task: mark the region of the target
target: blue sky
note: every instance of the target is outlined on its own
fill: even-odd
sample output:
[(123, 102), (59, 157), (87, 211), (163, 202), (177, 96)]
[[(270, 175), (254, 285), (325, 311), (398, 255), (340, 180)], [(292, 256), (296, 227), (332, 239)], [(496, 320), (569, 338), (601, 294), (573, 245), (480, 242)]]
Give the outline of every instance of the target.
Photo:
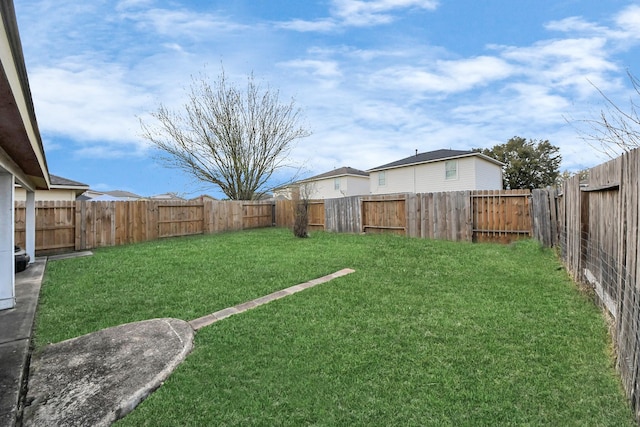
[(621, 0), (480, 0), (246, 0), (202, 1), (174, 0), (14, 0), (37, 117), (51, 173), (85, 183), (95, 190), (126, 190), (145, 196), (173, 191), (189, 197), (204, 193), (221, 197), (217, 188), (196, 182), (178, 170), (165, 168), (154, 159), (154, 152), (140, 135), (139, 117), (146, 121), (160, 103), (179, 109), (192, 76), (204, 72), (215, 79), (222, 64), (229, 79), (242, 85), (249, 73), (280, 91), (281, 100), (293, 97), (304, 112), (304, 123), (314, 134), (298, 142), (290, 158), (310, 176), (344, 166), (367, 169), (412, 155), (417, 150), (489, 148), (518, 135), (528, 139), (547, 139), (562, 150), (562, 169), (573, 171), (601, 163), (608, 158), (585, 143), (569, 120), (595, 118), (604, 103), (592, 83), (621, 105), (626, 107), (633, 93), (626, 72), (640, 75), (640, 4)]

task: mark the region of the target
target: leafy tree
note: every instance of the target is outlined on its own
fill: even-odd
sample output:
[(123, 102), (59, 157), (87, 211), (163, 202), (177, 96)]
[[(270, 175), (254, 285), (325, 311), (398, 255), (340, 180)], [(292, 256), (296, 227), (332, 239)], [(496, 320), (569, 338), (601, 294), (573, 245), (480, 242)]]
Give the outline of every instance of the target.
[(551, 145), (548, 140), (538, 141), (515, 136), (503, 144), (497, 145), (490, 149), (477, 149), (475, 150), (506, 164), (503, 168), (504, 189), (535, 189), (554, 185), (560, 174), (559, 168), (561, 160), (558, 147)]
[(588, 169), (583, 169), (576, 172), (572, 172), (567, 170), (564, 171), (558, 176), (557, 185), (559, 185), (564, 181), (574, 176), (579, 176), (580, 181), (584, 181), (589, 179), (590, 170)]
[(255, 81), (253, 74), (249, 75), (245, 91), (228, 82), (223, 70), (217, 80), (211, 85), (206, 77), (193, 78), (186, 103), (180, 111), (172, 111), (162, 104), (152, 115), (157, 121), (152, 125), (141, 120), (142, 136), (151, 142), (161, 152), (160, 159), (166, 166), (180, 169), (198, 180), (217, 185), (228, 198), (234, 200), (255, 200), (277, 185), (269, 185), (271, 178), (276, 171), (288, 166), (286, 161), (295, 140), (308, 136), (310, 132), (299, 125), (300, 113), (293, 100), (287, 103), (280, 103), (278, 91), (261, 87)]

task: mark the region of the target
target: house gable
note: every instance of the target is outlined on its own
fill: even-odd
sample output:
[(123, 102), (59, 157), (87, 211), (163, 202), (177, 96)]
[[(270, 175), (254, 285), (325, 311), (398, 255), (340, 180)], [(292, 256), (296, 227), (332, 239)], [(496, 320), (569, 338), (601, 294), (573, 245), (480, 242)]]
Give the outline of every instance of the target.
[(338, 198), (348, 196), (369, 194), (369, 176), (368, 172), (349, 167), (342, 167), (302, 180), (298, 181), (288, 186), (276, 189), (273, 197), (290, 199), (296, 197), (299, 193), (298, 189), (303, 188), (303, 193), (312, 199), (321, 199)]
[(469, 151), (451, 150), (438, 150), (431, 152), (418, 154), (368, 170), (370, 174), (370, 193), (375, 194), (384, 194), (408, 192), (413, 193), (421, 193), (447, 191), (502, 189), (502, 163), (483, 154)]

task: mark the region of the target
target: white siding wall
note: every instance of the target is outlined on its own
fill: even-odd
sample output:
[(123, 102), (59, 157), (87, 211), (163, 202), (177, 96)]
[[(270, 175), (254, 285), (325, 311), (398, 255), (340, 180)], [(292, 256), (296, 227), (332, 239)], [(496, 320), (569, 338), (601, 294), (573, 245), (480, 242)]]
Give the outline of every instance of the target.
[[(71, 190), (55, 189), (49, 190), (35, 190), (35, 201), (76, 201), (75, 191)], [(26, 201), (26, 192), (24, 188), (15, 188), (15, 201)]]
[[(310, 197), (313, 199), (323, 199), (330, 198), (343, 197), (339, 190), (334, 190), (334, 178), (328, 178), (311, 182), (306, 184), (307, 186), (311, 186)], [(342, 179), (338, 178), (341, 182), (340, 183), (342, 188)]]
[(420, 193), (485, 189), (501, 189), (502, 185), (500, 167), (475, 157), (467, 157), (452, 160), (457, 161), (457, 178), (446, 180), (445, 161), (442, 161), (385, 170), (385, 186), (379, 186), (379, 172), (372, 172), (370, 176), (370, 184), (371, 194), (384, 194), (408, 192), (413, 193)]
[[(312, 185), (311, 198), (314, 199), (321, 199), (338, 198), (347, 196), (368, 194), (369, 190), (368, 177), (342, 176), (340, 177), (333, 177), (317, 180), (306, 185)], [(337, 179), (339, 182), (339, 189), (335, 189), (335, 183)]]
[(347, 176), (347, 196), (365, 195), (369, 195), (369, 177), (365, 177)]
[(385, 171), (385, 184), (381, 186), (379, 183), (379, 177), (381, 172), (374, 172), (370, 174), (370, 188), (371, 194), (388, 194), (406, 192), (414, 192), (414, 172), (412, 167), (404, 167), (402, 168), (390, 169)]
[(486, 161), (478, 159), (476, 162), (476, 189), (481, 190), (489, 190), (502, 189), (503, 187), (502, 171), (501, 167)]

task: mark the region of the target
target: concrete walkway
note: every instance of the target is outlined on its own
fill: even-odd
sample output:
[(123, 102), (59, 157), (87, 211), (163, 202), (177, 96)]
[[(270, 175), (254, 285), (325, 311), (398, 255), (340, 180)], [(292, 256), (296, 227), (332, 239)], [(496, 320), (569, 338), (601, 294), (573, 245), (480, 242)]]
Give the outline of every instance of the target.
[[(34, 355), (29, 370), (29, 346), (41, 280), (47, 259), (39, 259), (30, 268), (16, 276), (18, 305), (16, 309), (0, 312), (0, 322), (3, 326), (0, 334), (0, 426), (15, 426), (16, 420), (24, 426), (74, 426), (79, 425), (108, 426), (131, 411), (161, 384), (184, 359), (192, 349), (195, 331), (223, 319), (353, 272), (347, 269), (272, 293), (266, 296), (187, 322), (177, 319), (155, 319), (113, 327), (45, 347), (40, 353)], [(28, 368), (29, 376), (24, 411), (19, 404), (24, 395), (22, 384)]]
[(293, 294), (309, 288), (355, 272), (355, 270), (349, 269), (342, 269), (332, 274), (284, 289), (262, 297), (231, 307), (219, 311), (203, 317), (193, 320), (189, 322), (193, 329), (197, 331), (201, 328), (228, 317), (232, 315), (241, 313), (251, 309), (270, 302)]
[(30, 341), (41, 283), (46, 264), (46, 258), (36, 258), (35, 262), (24, 271), (16, 274), (16, 308), (0, 311), (0, 426), (14, 426), (20, 413), (19, 407), (23, 380), (28, 370), (30, 353)]

